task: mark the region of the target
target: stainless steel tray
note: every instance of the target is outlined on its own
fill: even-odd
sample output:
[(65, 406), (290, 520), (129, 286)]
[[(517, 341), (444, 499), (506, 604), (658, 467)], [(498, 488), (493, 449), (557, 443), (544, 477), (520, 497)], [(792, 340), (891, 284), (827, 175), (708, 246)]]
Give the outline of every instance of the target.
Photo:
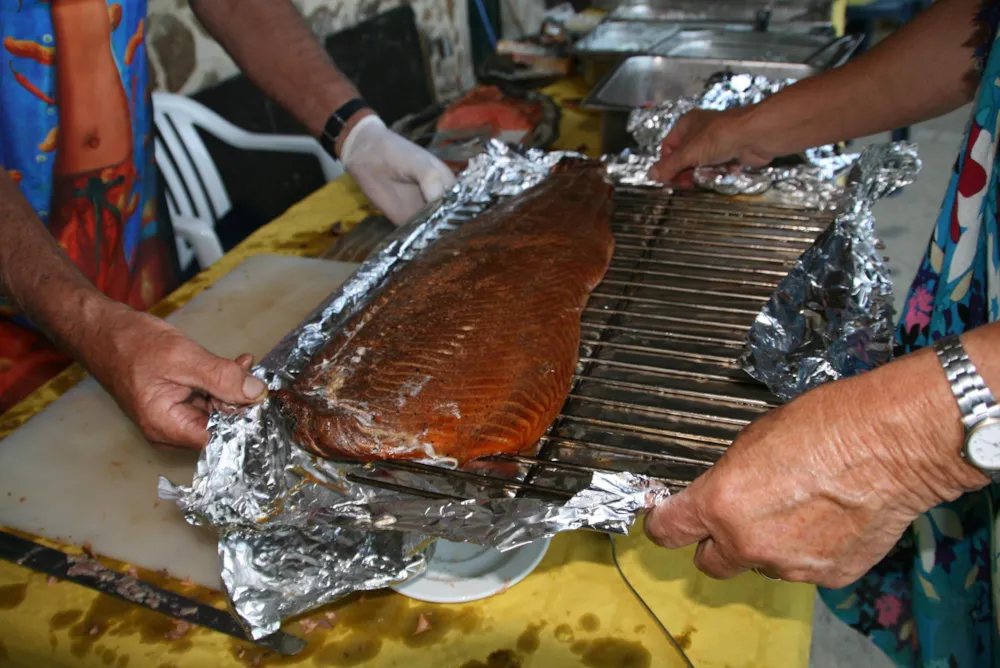
[(721, 72), (744, 73), (778, 79), (788, 78), (801, 79), (821, 72), (819, 68), (800, 63), (778, 63), (731, 59), (670, 58), (660, 56), (642, 55), (627, 58), (606, 77), (585, 99), (582, 104), (588, 108), (629, 112), (636, 107), (658, 104), (676, 98), (696, 95), (703, 91), (706, 82), (714, 75)]
[(606, 57), (623, 57), (634, 54), (650, 53), (656, 46), (672, 37), (680, 30), (681, 26), (675, 23), (649, 22), (644, 23), (608, 20), (601, 23), (573, 47), (574, 54), (581, 58)]
[(821, 36), (787, 34), (770, 32), (738, 31), (719, 29), (686, 29), (677, 32), (653, 48), (652, 54), (670, 57), (756, 62), (805, 63), (813, 56), (829, 47), (831, 40)]
[(771, 9), (771, 24), (807, 24), (814, 26), (831, 22), (833, 0), (804, 0), (777, 2), (748, 2), (742, 0), (636, 0), (621, 4), (608, 15), (612, 20), (645, 21), (651, 20), (725, 22), (748, 24), (754, 20), (759, 9)]
[(626, 128), (629, 112), (638, 107), (653, 105), (681, 97), (696, 96), (703, 91), (706, 83), (712, 76), (722, 72), (745, 73), (776, 79), (801, 79), (821, 72), (819, 68), (800, 63), (775, 63), (741, 60), (678, 58), (645, 55), (629, 57), (617, 65), (591, 92), (582, 102), (583, 107), (602, 111), (602, 153), (613, 154), (635, 145)]

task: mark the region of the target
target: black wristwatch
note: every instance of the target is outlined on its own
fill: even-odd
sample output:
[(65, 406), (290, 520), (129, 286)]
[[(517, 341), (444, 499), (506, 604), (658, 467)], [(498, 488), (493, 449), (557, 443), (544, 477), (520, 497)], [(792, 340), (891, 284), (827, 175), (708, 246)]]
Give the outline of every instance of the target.
[(339, 159), (336, 150), (336, 143), (351, 116), (361, 110), (371, 108), (362, 98), (354, 98), (340, 107), (330, 116), (321, 133), (319, 140), (324, 149), (334, 158)]

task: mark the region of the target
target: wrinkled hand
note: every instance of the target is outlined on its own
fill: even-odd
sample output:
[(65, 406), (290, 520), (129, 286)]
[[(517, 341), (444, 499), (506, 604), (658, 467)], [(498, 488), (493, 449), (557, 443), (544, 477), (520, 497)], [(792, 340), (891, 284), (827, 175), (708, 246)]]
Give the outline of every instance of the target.
[(374, 205), (381, 209), (392, 222), (398, 225), (405, 222), (431, 201), (439, 197), (455, 184), (455, 176), (445, 164), (425, 150), (388, 129), (378, 116), (371, 115), (364, 118), (351, 129), (340, 152), (345, 167)]
[(692, 167), (721, 164), (734, 160), (749, 166), (758, 167), (766, 165), (774, 158), (744, 126), (748, 107), (723, 111), (694, 110), (679, 119), (661, 145), (661, 157), (650, 173), (650, 177), (661, 183), (669, 183), (682, 171)]
[(86, 346), (84, 361), (90, 372), (111, 394), (122, 409), (136, 424), (152, 444), (188, 448), (203, 448), (208, 442), (207, 423), (210, 409), (218, 403), (245, 405), (261, 400), (267, 394), (264, 383), (247, 372), (253, 362), (251, 356), (243, 355), (233, 361), (217, 357), (161, 319), (114, 304), (96, 336)]
[(655, 542), (672, 549), (698, 542), (695, 566), (714, 578), (731, 578), (750, 568), (790, 581), (803, 581), (838, 589), (857, 580), (887, 553), (918, 514), (977, 485), (979, 473), (958, 461), (958, 451), (933, 455), (923, 450), (920, 433), (907, 433), (905, 414), (884, 432), (872, 427), (874, 414), (859, 411), (855, 382), (861, 378), (825, 385), (768, 414), (744, 429), (725, 455), (687, 489), (667, 499), (646, 517), (646, 531)]

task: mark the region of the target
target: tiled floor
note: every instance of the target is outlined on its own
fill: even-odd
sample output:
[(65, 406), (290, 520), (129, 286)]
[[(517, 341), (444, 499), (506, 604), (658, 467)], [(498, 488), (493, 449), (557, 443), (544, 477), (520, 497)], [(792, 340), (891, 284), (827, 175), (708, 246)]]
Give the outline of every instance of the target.
[[(884, 200), (876, 206), (876, 228), (886, 247), (886, 254), (893, 274), (897, 312), (901, 308), (909, 285), (923, 257), (959, 147), (970, 109), (965, 108), (941, 118), (913, 127), (912, 140), (918, 144), (922, 167), (918, 180), (899, 195)], [(853, 668), (861, 666), (868, 668), (890, 668), (894, 665), (865, 638), (837, 620), (820, 599), (816, 600), (810, 667), (815, 668)], [(852, 148), (859, 151), (864, 145), (889, 140), (888, 134), (857, 141)]]

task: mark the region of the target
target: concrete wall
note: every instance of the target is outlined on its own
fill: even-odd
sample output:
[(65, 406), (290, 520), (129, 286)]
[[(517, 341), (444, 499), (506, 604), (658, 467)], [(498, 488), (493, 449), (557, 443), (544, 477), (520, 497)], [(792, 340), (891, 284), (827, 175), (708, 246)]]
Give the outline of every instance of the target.
[[(149, 0), (147, 40), (156, 90), (191, 94), (236, 74), (237, 68), (217, 43), (208, 36), (192, 14), (187, 0)], [(465, 0), (411, 0), (411, 4), (417, 17), (418, 25), (427, 43), (432, 73), (439, 96), (447, 97), (471, 86), (473, 81), (467, 7)], [(400, 0), (294, 0), (318, 36), (323, 37), (402, 4)]]

